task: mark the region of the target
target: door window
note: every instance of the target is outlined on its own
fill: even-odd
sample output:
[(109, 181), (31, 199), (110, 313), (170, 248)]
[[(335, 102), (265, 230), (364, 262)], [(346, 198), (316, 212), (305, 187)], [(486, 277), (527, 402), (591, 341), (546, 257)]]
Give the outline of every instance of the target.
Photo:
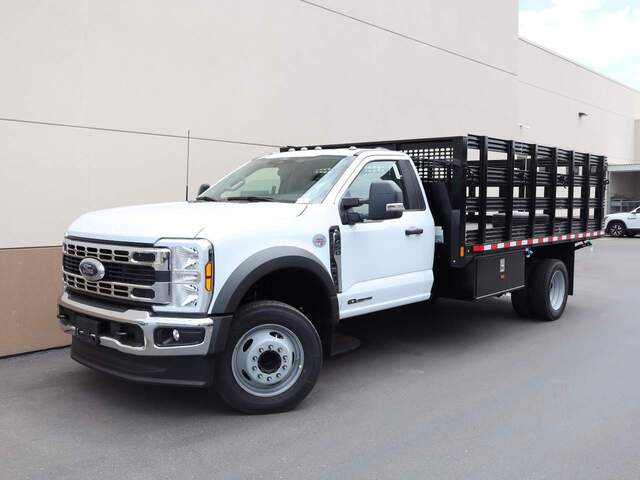
[[(384, 160), (380, 161), (374, 161), (367, 163), (359, 173), (347, 190), (344, 196), (346, 198), (352, 198), (367, 199), (369, 195), (370, 184), (375, 181), (386, 180), (390, 180), (397, 184), (402, 191), (403, 195), (405, 209), (409, 209), (408, 198), (405, 182), (397, 161), (389, 160)], [(352, 211), (365, 215), (369, 213), (369, 207), (367, 204), (352, 208)]]

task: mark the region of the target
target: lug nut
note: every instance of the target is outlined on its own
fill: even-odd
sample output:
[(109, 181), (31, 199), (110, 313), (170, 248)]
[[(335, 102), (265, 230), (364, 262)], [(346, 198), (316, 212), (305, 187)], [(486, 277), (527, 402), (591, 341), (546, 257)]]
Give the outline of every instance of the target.
[(257, 369), (256, 365), (255, 367), (254, 365), (252, 368), (253, 371), (256, 371)]
[(253, 361), (257, 361), (257, 356), (253, 356), (252, 359)]
[(269, 345), (268, 348), (270, 350), (274, 349), (273, 348), (273, 345)]
[(287, 368), (287, 365), (283, 365), (282, 368), (284, 370), (288, 369)]
[(287, 360), (287, 356), (285, 355), (282, 357), (284, 362), (288, 361)]
[(264, 376), (262, 374), (258, 374), (258, 378), (260, 378), (260, 379)]
[(268, 378), (267, 376), (267, 381), (269, 381), (269, 383), (272, 379), (273, 378), (269, 376)]
[(278, 372), (276, 375), (277, 378), (280, 378), (281, 376), (280, 372), (279, 374)]
[(282, 352), (282, 348), (280, 347), (277, 349), (278, 353), (281, 353)]
[(265, 350), (261, 347), (260, 349), (259, 347), (259, 353), (263, 353), (264, 351)]

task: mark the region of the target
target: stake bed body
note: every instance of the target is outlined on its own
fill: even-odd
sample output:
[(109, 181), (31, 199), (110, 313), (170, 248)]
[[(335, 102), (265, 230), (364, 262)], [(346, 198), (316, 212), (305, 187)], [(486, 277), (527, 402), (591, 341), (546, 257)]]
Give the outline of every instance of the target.
[[(570, 267), (570, 293), (573, 294), (573, 245), (603, 236), (603, 229), (607, 164), (607, 157), (559, 148), (475, 135), (462, 136), (286, 147), (281, 151), (346, 148), (375, 148), (403, 152), (411, 158), (422, 183), (435, 223), (443, 229), (443, 242), (436, 244), (434, 272), (435, 280), (434, 290), (437, 295), (470, 300), (487, 296), (478, 294), (477, 283), (485, 280), (471, 265), (478, 257), (509, 249), (521, 250), (523, 257), (516, 262), (523, 263), (526, 250), (532, 251), (546, 248), (544, 255), (548, 255), (550, 246)], [(519, 275), (503, 285), (504, 289), (491, 293), (502, 293), (524, 285), (524, 277)], [(450, 282), (462, 281), (463, 288)]]

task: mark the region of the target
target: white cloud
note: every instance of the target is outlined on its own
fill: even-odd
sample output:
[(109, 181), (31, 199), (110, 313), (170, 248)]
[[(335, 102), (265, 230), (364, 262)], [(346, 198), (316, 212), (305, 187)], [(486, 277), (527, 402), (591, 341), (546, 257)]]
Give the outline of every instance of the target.
[(607, 73), (610, 69), (618, 73), (617, 78), (623, 72), (623, 81), (634, 81), (635, 87), (640, 86), (640, 13), (640, 9), (627, 6), (614, 9), (608, 8), (604, 0), (552, 0), (551, 5), (546, 8), (535, 10), (524, 10), (520, 12), (520, 35), (577, 61)]

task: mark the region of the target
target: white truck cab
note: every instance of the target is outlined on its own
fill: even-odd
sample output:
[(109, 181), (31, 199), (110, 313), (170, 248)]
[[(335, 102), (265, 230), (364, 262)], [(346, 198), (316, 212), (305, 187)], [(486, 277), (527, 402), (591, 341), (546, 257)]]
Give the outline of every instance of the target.
[[(429, 299), (435, 289), (439, 295), (471, 300), (514, 291), (514, 306), (519, 313), (553, 320), (561, 315), (573, 286), (573, 249), (580, 237), (551, 240), (559, 245), (542, 251), (538, 268), (529, 259), (533, 250), (522, 243), (505, 253), (485, 255), (459, 237), (461, 212), (455, 208), (455, 182), (450, 185), (451, 201), (442, 187), (460, 173), (452, 155), (449, 167), (434, 157), (426, 165), (398, 148), (343, 147), (287, 149), (249, 161), (212, 186), (203, 185), (195, 201), (124, 207), (87, 213), (69, 225), (63, 244), (63, 275), (65, 287), (59, 302), (59, 321), (64, 331), (73, 335), (71, 357), (84, 365), (127, 379), (140, 382), (203, 387), (213, 385), (232, 407), (250, 414), (291, 409), (309, 393), (318, 378), (323, 356), (330, 354), (333, 330), (342, 319)], [(436, 243), (436, 228), (425, 189), (429, 185), (444, 234)], [(541, 284), (527, 289), (531, 275)]]

